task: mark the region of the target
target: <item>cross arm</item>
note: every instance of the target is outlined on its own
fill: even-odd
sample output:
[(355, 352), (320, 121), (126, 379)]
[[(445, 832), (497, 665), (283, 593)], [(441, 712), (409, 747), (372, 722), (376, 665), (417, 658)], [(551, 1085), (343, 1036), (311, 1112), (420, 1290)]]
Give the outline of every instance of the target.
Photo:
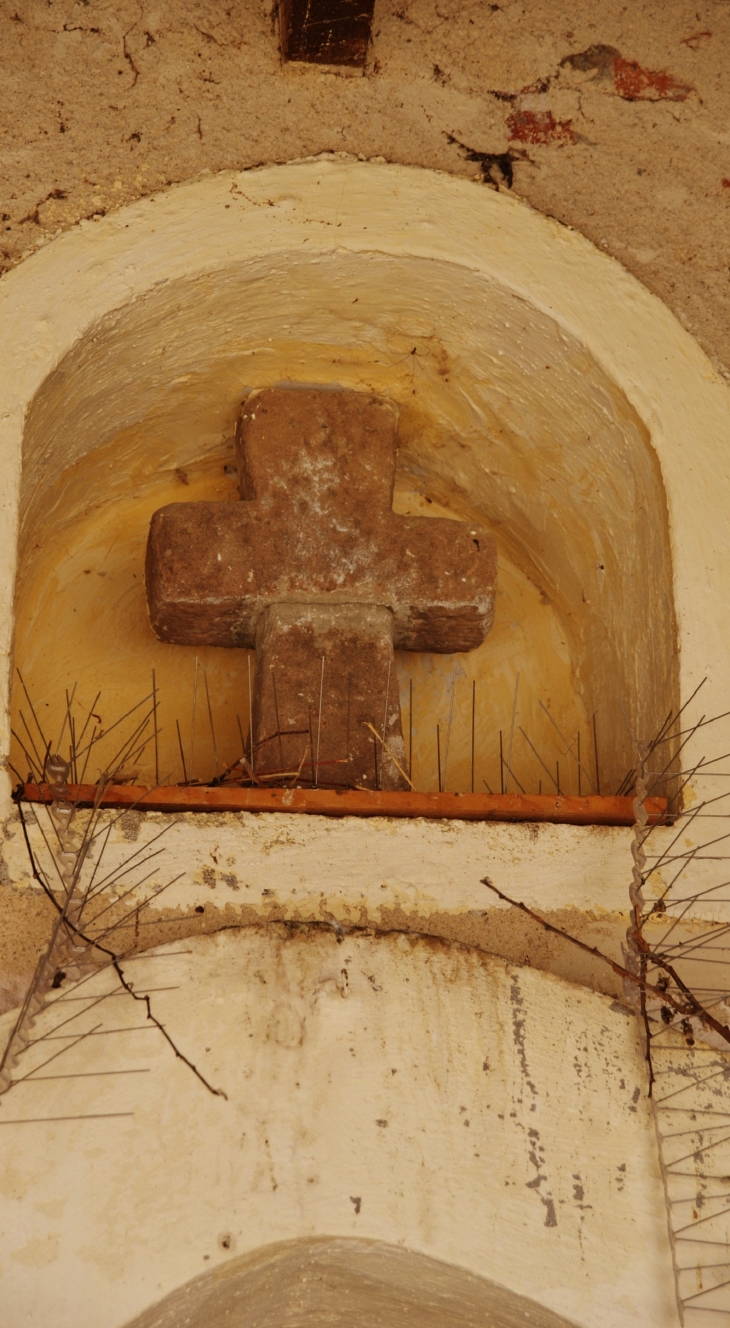
[(497, 572), (497, 553), (493, 538), (485, 529), (442, 518), (399, 517), (392, 513), (390, 520), (394, 536), (379, 571), (391, 588), (390, 604), (395, 615), (394, 644), (397, 649), (451, 653), (471, 650), (482, 644), (493, 622)]
[(146, 576), (151, 626), (161, 640), (179, 644), (254, 647), (258, 617), (271, 604), (285, 602), (371, 604), (390, 608), (394, 616), (395, 648), (447, 653), (472, 649), (485, 638), (493, 619), (497, 553), (489, 532), (450, 520), (401, 517), (390, 512), (359, 530), (337, 528), (337, 522), (308, 523), (306, 536), (263, 518), (252, 501), (175, 503), (157, 511), (152, 520), (148, 542)]
[(156, 511), (151, 521), (146, 554), (146, 587), (151, 626), (160, 640), (177, 644), (254, 648), (258, 608), (251, 563), (248, 513), (244, 502), (196, 502), (172, 504)]

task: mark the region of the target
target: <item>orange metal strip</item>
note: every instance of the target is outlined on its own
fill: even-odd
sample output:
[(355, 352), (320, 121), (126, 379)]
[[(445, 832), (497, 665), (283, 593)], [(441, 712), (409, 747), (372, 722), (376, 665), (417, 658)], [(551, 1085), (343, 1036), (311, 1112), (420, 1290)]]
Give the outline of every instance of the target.
[[(632, 797), (550, 795), (427, 793), (346, 790), (341, 792), (318, 789), (274, 789), (170, 786), (148, 789), (141, 786), (109, 785), (101, 801), (101, 806), (167, 812), (281, 812), (343, 816), (368, 816), (501, 821), (528, 821), (591, 825), (631, 826), (635, 823)], [(98, 792), (94, 784), (69, 787), (69, 797), (79, 805), (92, 805)], [(646, 803), (650, 823), (665, 820), (668, 800), (661, 797), (648, 797)], [(47, 785), (24, 785), (24, 798), (34, 802), (50, 802), (51, 792)]]

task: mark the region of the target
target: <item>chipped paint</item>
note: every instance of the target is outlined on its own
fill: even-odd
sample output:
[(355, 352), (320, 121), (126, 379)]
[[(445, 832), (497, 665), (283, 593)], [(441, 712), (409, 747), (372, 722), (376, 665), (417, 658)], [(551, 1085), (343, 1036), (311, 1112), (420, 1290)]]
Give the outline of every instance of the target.
[(507, 127), (510, 140), (535, 145), (548, 145), (573, 143), (577, 140), (570, 120), (557, 121), (551, 111), (535, 111), (524, 109), (512, 112), (507, 118)]

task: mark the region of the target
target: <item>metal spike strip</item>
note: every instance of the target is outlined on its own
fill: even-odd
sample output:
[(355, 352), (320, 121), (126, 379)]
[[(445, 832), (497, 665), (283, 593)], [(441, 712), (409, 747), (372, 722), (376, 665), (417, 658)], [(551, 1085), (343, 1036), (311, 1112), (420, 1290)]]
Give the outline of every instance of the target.
[[(727, 835), (713, 830), (699, 843), (688, 842), (690, 827), (695, 833), (705, 817), (714, 821), (727, 815), (721, 805), (730, 793), (702, 802), (676, 820), (674, 832), (659, 852), (646, 854), (652, 832), (641, 815), (643, 794), (650, 793), (672, 764), (662, 757), (655, 772), (648, 769), (649, 759), (667, 741), (674, 745), (674, 756), (706, 721), (677, 733), (679, 715), (669, 717), (653, 744), (639, 748), (635, 774), (635, 828), (632, 846), (633, 866), (631, 890), (632, 923), (627, 934), (626, 966), (643, 973), (648, 987), (666, 992), (666, 1002), (644, 989), (641, 1000), (635, 1001), (649, 1068), (652, 1108), (665, 1195), (679, 1316), (684, 1328), (712, 1328), (730, 1325), (730, 1021), (730, 947), (724, 944), (730, 925), (720, 919), (706, 924), (699, 933), (692, 921), (706, 899), (716, 908), (727, 902), (730, 855), (717, 849), (726, 847)], [(644, 899), (646, 885), (670, 878), (653, 902)], [(706, 762), (700, 761), (679, 779), (684, 785)], [(679, 1015), (674, 1004), (697, 1010), (695, 1014)], [(719, 1032), (707, 1026), (707, 1015), (716, 1019)]]
[(62, 969), (71, 981), (79, 980), (88, 969), (96, 970), (91, 957), (93, 946), (81, 940), (75, 929), (79, 923), (84, 902), (80, 879), (80, 871), (88, 846), (85, 836), (81, 840), (74, 826), (75, 809), (68, 796), (68, 786), (71, 764), (58, 754), (48, 754), (45, 761), (45, 777), (54, 797), (48, 810), (58, 845), (54, 854), (54, 863), (59, 876), (64, 901), (47, 948), (37, 964), (34, 976), (0, 1061), (0, 1095), (8, 1091), (13, 1082), (13, 1072), (23, 1051), (28, 1047), (35, 1022), (53, 986), (57, 972)]

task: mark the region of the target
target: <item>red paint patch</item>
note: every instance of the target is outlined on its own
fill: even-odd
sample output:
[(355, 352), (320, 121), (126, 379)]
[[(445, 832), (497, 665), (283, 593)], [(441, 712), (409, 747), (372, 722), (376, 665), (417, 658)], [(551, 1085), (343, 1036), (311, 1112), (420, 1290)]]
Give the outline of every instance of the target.
[(511, 140), (532, 144), (544, 145), (574, 143), (576, 139), (571, 127), (572, 121), (556, 121), (551, 111), (539, 112), (524, 110), (514, 112), (506, 119)]
[(722, 178), (721, 183), (722, 187), (725, 188), (730, 189), (730, 178)]
[(615, 57), (613, 61), (613, 78), (616, 91), (625, 100), (661, 100), (684, 101), (692, 90), (691, 86), (682, 84), (666, 71), (656, 71), (643, 69), (637, 62)]

